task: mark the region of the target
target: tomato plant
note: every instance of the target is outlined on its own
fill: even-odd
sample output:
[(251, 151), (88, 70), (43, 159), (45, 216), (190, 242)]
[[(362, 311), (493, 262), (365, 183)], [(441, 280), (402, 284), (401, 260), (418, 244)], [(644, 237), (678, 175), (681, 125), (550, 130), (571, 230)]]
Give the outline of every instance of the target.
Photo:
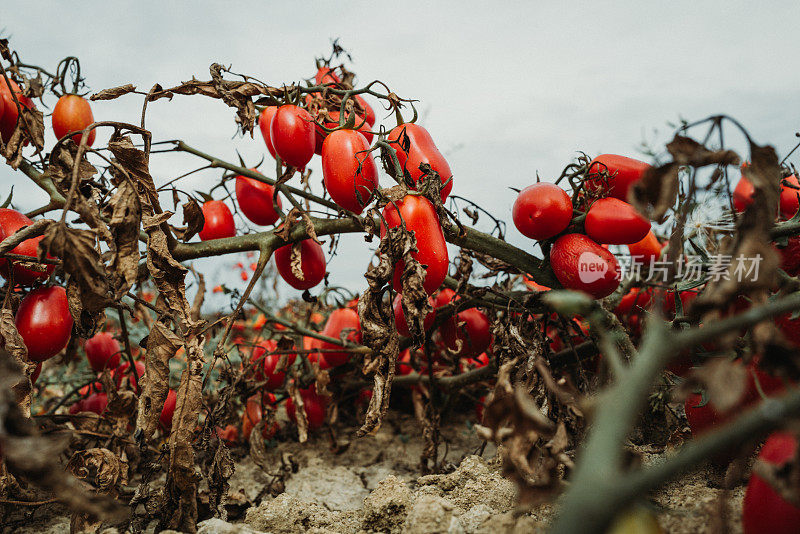
[[(327, 402), (324, 397), (319, 396), (312, 388), (300, 390), (300, 395), (303, 402), (303, 408), (305, 411), (309, 429), (314, 430), (319, 428), (324, 424), (326, 414)], [(296, 412), (296, 408), (294, 400), (290, 397), (286, 403), (286, 411), (289, 418), (296, 423), (297, 419)]]
[(274, 145), (272, 141), (271, 128), (271, 123), (278, 109), (278, 106), (266, 106), (261, 112), (259, 116), (259, 128), (266, 146), (270, 154), (274, 157), (276, 157), (276, 153)]
[(613, 254), (583, 234), (567, 234), (557, 239), (550, 250), (550, 262), (554, 272), (560, 283), (566, 288), (584, 291), (595, 298), (602, 298), (611, 294), (619, 286), (619, 265)]
[[(33, 221), (23, 214), (13, 209), (0, 208), (0, 241), (11, 236), (22, 228), (31, 225)], [(26, 285), (31, 285), (38, 280), (46, 279), (54, 269), (54, 265), (39, 265), (35, 267), (26, 267), (17, 262), (12, 262), (14, 282)], [(11, 253), (34, 258), (38, 256), (38, 247), (43, 237), (39, 236), (24, 241), (11, 250)], [(8, 279), (8, 260), (3, 257), (0, 261), (0, 273)]]
[(607, 174), (607, 181), (603, 180), (599, 175), (587, 180), (586, 184), (588, 189), (622, 200), (628, 200), (630, 186), (641, 179), (645, 172), (650, 169), (650, 165), (635, 159), (615, 154), (604, 154), (596, 157), (590, 162), (588, 171), (590, 175)]
[(368, 150), (369, 144), (366, 138), (360, 133), (354, 130), (343, 129), (334, 131), (326, 137), (322, 149), (322, 165), (325, 188), (336, 203), (343, 208), (359, 215), (371, 201), (373, 192), (378, 185), (378, 174), (377, 167)]
[(517, 229), (524, 235), (532, 239), (541, 240), (550, 238), (560, 233), (566, 229), (572, 219), (573, 209), (571, 199), (564, 190), (553, 184), (542, 182), (527, 187), (520, 192), (513, 206), (512, 213), (512, 218)]
[(289, 285), (299, 290), (307, 290), (317, 285), (324, 279), (326, 272), (326, 262), (325, 255), (320, 245), (311, 239), (300, 241), (298, 264), (300, 273), (296, 272), (292, 265), (292, 244), (278, 248), (274, 253), (276, 266), (279, 274)]
[(236, 179), (235, 189), (237, 202), (242, 213), (254, 224), (265, 226), (274, 224), (279, 218), (279, 214), (275, 207), (282, 209), (281, 197), (276, 197), (273, 203), (273, 199), (275, 190), (273, 186), (264, 182), (246, 176), (238, 175)]
[[(52, 114), (52, 125), (54, 134), (60, 139), (72, 132), (77, 132), (81, 131), (93, 123), (94, 119), (90, 104), (87, 100), (80, 96), (73, 94), (68, 94), (61, 97), (56, 104)], [(91, 147), (95, 140), (96, 131), (93, 129), (87, 133), (87, 146)], [(76, 144), (80, 144), (83, 136), (82, 134), (76, 134), (71, 137)]]
[(200, 239), (204, 241), (216, 239), (220, 239), (234, 236), (236, 232), (235, 224), (232, 213), (228, 207), (223, 201), (215, 200), (209, 200), (203, 204), (202, 210), (205, 221), (202, 229), (199, 234)]
[(608, 244), (635, 244), (646, 238), (650, 230), (650, 222), (636, 211), (630, 204), (615, 198), (602, 198), (593, 203), (586, 214), (585, 229), (588, 236), (597, 243)]
[[(361, 343), (360, 319), (357, 312), (350, 308), (340, 308), (333, 311), (330, 315), (321, 333), (326, 336), (340, 340), (347, 329), (349, 332), (344, 339), (354, 343)], [(322, 355), (326, 364), (331, 367), (337, 367), (345, 364), (350, 360), (351, 354), (345, 351), (335, 351), (341, 346), (323, 340), (318, 347), (323, 350)]]
[(21, 302), (15, 317), (15, 324), (24, 342), (28, 352), (28, 358), (33, 361), (40, 362), (51, 358), (65, 348), (71, 336), (73, 324), (73, 320), (69, 310), (66, 292), (63, 287), (55, 286), (53, 287), (44, 287), (31, 291)]
[(437, 172), (443, 185), (440, 192), (442, 201), (445, 201), (453, 187), (452, 174), (448, 163), (436, 146), (432, 138), (426, 129), (416, 124), (408, 123), (397, 126), (391, 130), (388, 136), (388, 141), (392, 144), (399, 163), (404, 172), (408, 173), (415, 187), (423, 176), (423, 171), (419, 168), (421, 164), (428, 164), (433, 171)]
[(100, 332), (87, 340), (84, 345), (84, 349), (90, 366), (95, 372), (100, 372), (106, 369), (114, 369), (119, 366), (121, 350), (119, 343), (110, 332)]
[(313, 156), (316, 142), (314, 123), (310, 114), (304, 109), (292, 104), (287, 104), (278, 108), (270, 123), (270, 138), (276, 153), (284, 163), (303, 170)]

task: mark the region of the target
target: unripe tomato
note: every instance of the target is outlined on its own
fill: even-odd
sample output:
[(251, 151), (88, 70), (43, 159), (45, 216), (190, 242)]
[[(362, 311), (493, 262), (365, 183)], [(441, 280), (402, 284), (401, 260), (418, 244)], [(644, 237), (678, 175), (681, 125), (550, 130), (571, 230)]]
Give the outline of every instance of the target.
[(128, 362), (127, 361), (123, 363), (117, 368), (111, 372), (111, 376), (114, 380), (117, 388), (122, 387), (123, 381), (127, 379), (128, 382), (133, 390), (138, 391), (138, 379), (141, 379), (145, 372), (145, 364), (139, 360), (135, 360), (134, 363), (135, 375)]
[(630, 204), (615, 198), (603, 198), (594, 202), (588, 211), (585, 220), (585, 229), (588, 236), (597, 243), (608, 244), (633, 244), (637, 243), (646, 237), (650, 231), (650, 222), (636, 211)]
[[(424, 174), (418, 167), (423, 163), (429, 164), (433, 170), (437, 172), (443, 185), (441, 192), (441, 199), (444, 203), (452, 188), (452, 173), (446, 160), (435, 145), (432, 138), (426, 129), (416, 124), (410, 123), (400, 125), (391, 130), (387, 139), (394, 149), (401, 167), (408, 173), (415, 185)], [(402, 147), (409, 145), (408, 152)]]
[(91, 368), (96, 372), (100, 372), (107, 368), (109, 370), (114, 369), (119, 366), (121, 349), (118, 341), (108, 332), (100, 332), (87, 340), (84, 345), (84, 349)]
[(296, 354), (287, 354), (285, 365), (281, 371), (277, 372), (277, 367), (282, 356), (281, 354), (270, 354), (278, 349), (276, 340), (265, 340), (253, 348), (252, 359), (255, 364), (255, 378), (259, 381), (266, 380), (265, 389), (272, 390), (279, 388), (283, 385), (285, 376), (285, 369), (292, 365), (296, 358)]
[(279, 107), (271, 122), (270, 129), (271, 140), (277, 154), (284, 163), (303, 170), (314, 154), (315, 144), (315, 131), (313, 119), (308, 111), (295, 105), (288, 104)]
[(631, 185), (641, 179), (644, 174), (651, 166), (644, 162), (623, 156), (611, 154), (604, 154), (596, 157), (590, 163), (588, 174), (595, 174), (604, 171), (608, 173), (608, 187), (599, 177), (586, 180), (587, 189), (591, 191), (605, 190), (606, 195), (622, 200), (627, 200)]
[(627, 245), (630, 254), (635, 261), (649, 265), (651, 261), (659, 260), (663, 247), (651, 229), (643, 239), (635, 243)]
[(17, 125), (19, 113), (12, 92), (16, 95), (18, 101), (21, 106), (27, 109), (36, 109), (31, 99), (23, 95), (22, 91), (17, 83), (13, 80), (9, 79), (7, 84), (4, 78), (0, 77), (0, 96), (4, 103), (4, 111), (0, 120), (0, 135), (3, 141), (7, 143), (10, 139)]
[(441, 328), (442, 336), (448, 348), (455, 353), (455, 357), (471, 358), (479, 355), (489, 347), (492, 339), (489, 320), (484, 313), (475, 308), (470, 308), (459, 312), (453, 321), (446, 321)]
[[(350, 332), (347, 336), (345, 340), (356, 343), (361, 343), (361, 333), (359, 316), (357, 312), (350, 308), (340, 308), (333, 311), (328, 318), (324, 328), (321, 333), (324, 335), (337, 339), (341, 339), (341, 333), (348, 328)], [(320, 348), (327, 351), (322, 352), (326, 364), (332, 367), (343, 365), (349, 361), (351, 354), (348, 352), (327, 352), (329, 350), (342, 348), (341, 346), (321, 340), (319, 347)]]
[(198, 235), (202, 241), (232, 237), (235, 235), (236, 231), (233, 215), (228, 207), (223, 201), (215, 200), (204, 202), (202, 210), (205, 220), (203, 228)]
[[(275, 208), (273, 203), (274, 187), (271, 185), (252, 178), (239, 175), (236, 179), (235, 189), (237, 202), (241, 211), (249, 220), (255, 224), (264, 226), (273, 224), (279, 219), (279, 215)], [(279, 209), (283, 207), (279, 196), (276, 200)]]
[(66, 347), (71, 335), (73, 320), (70, 313), (65, 288), (57, 286), (52, 287), (42, 287), (30, 292), (21, 302), (16, 314), (15, 321), (16, 326), (28, 350), (28, 358), (33, 361), (40, 362), (53, 357)]
[[(66, 94), (59, 98), (54, 108), (52, 115), (52, 124), (54, 133), (57, 139), (61, 139), (71, 132), (76, 132), (81, 131), (94, 122), (94, 117), (89, 102), (82, 97), (74, 94)], [(93, 128), (87, 135), (87, 146), (91, 147), (95, 139), (95, 131)], [(77, 144), (81, 144), (82, 134), (74, 134), (71, 139)]]
[[(327, 402), (325, 398), (316, 394), (313, 386), (307, 389), (300, 390), (300, 395), (303, 401), (309, 430), (314, 430), (322, 426), (325, 420)], [(286, 412), (291, 421), (297, 423), (296, 414), (296, 409), (293, 398), (289, 397), (286, 403)]]
[[(396, 327), (400, 335), (408, 337), (410, 336), (410, 331), (406, 321), (402, 305), (402, 295), (398, 294), (393, 301), (393, 309)], [(428, 331), (433, 325), (436, 314), (435, 309), (426, 315), (423, 321), (423, 327), (424, 331)], [(433, 299), (429, 297), (429, 302), (433, 307)]]
[(164, 431), (170, 431), (172, 427), (173, 418), (176, 407), (177, 397), (176, 393), (173, 389), (169, 389), (159, 418), (160, 425)]
[(532, 239), (541, 240), (550, 238), (560, 233), (566, 229), (572, 219), (573, 209), (571, 201), (567, 193), (555, 184), (542, 182), (527, 187), (520, 192), (512, 207), (512, 218), (517, 229), (524, 235)]
[[(11, 236), (22, 228), (30, 225), (34, 222), (23, 214), (13, 209), (0, 208), (0, 241)], [(38, 280), (46, 279), (54, 269), (54, 265), (42, 265), (42, 270), (36, 270), (22, 266), (17, 263), (12, 262), (14, 278), (14, 282), (25, 285), (31, 285)], [(44, 236), (40, 236), (23, 241), (9, 252), (12, 253), (36, 258), (38, 254), (38, 245)], [(8, 279), (8, 260), (0, 258), (0, 273)]]
[(291, 261), (292, 253), (292, 244), (286, 245), (277, 249), (274, 254), (277, 270), (281, 277), (292, 287), (299, 290), (307, 290), (319, 284), (324, 278), (326, 271), (326, 261), (324, 252), (321, 246), (311, 239), (307, 239), (300, 242), (300, 265), (303, 276), (301, 280), (292, 271)]
[(266, 146), (270, 154), (274, 157), (276, 157), (276, 153), (271, 136), (271, 123), (273, 118), (278, 110), (278, 106), (267, 106), (262, 111), (259, 117), (259, 127)]
[[(800, 526), (800, 509), (787, 501), (754, 471), (750, 478), (743, 501), (742, 520), (745, 534), (782, 534), (797, 533)], [(775, 466), (782, 466), (794, 459), (798, 445), (796, 437), (788, 432), (775, 432), (767, 439), (758, 456), (759, 460), (767, 464)]]
[[(446, 244), (437, 213), (432, 203), (424, 197), (412, 195), (406, 195), (402, 200), (388, 204), (383, 211), (383, 216), (389, 228), (401, 226), (403, 220), (407, 230), (414, 232), (416, 239), (418, 252), (412, 253), (413, 257), (425, 267), (426, 275), (423, 285), (427, 293), (431, 294), (440, 287), (447, 275), (449, 262)], [(396, 264), (393, 279), (393, 286), (396, 292), (402, 292), (402, 274), (404, 267), (402, 260)], [(382, 224), (381, 231), (381, 237), (385, 237), (386, 229)]]
[(369, 148), (369, 143), (362, 134), (354, 130), (343, 129), (335, 131), (328, 135), (323, 143), (322, 154), (322, 164), (324, 184), (333, 201), (343, 208), (359, 215), (371, 201), (374, 189), (378, 186), (378, 170), (370, 152), (366, 152)]
[(551, 248), (550, 257), (550, 264), (558, 280), (565, 288), (580, 290), (585, 292), (597, 299), (610, 295), (619, 286), (619, 265), (613, 254), (583, 234), (567, 234), (557, 239)]
[[(800, 184), (797, 177), (795, 175), (791, 175), (782, 181), (779, 201), (779, 205), (781, 216), (786, 219), (792, 218), (797, 212), (800, 205), (798, 202), (798, 194), (800, 194)], [(790, 185), (784, 185), (784, 182)]]
[(734, 208), (737, 212), (743, 212), (753, 201), (754, 187), (748, 179), (742, 176), (732, 192), (732, 197)]

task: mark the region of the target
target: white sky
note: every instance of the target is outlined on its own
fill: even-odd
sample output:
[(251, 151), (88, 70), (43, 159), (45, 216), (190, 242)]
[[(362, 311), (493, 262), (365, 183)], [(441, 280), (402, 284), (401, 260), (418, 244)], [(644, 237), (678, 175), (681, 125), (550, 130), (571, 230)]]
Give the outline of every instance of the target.
[[(637, 156), (636, 147), (644, 138), (664, 140), (672, 134), (666, 123), (681, 117), (693, 120), (725, 112), (742, 121), (757, 141), (773, 143), (782, 155), (794, 145), (800, 125), (800, 73), (794, 60), (800, 2), (686, 2), (528, 2), (403, 2), (384, 8), (373, 2), (263, 2), (141, 1), (133, 2), (4, 0), (0, 28), (25, 61), (53, 69), (62, 56), (77, 55), (92, 91), (132, 82), (145, 91), (157, 82), (166, 87), (191, 78), (209, 79), (208, 66), (217, 61), (276, 85), (314, 75), (314, 57), (329, 52), (331, 38), (338, 36), (354, 58), (352, 66), (362, 83), (379, 78), (401, 96), (419, 99), (424, 121), (454, 171), (454, 193), (472, 199), (508, 223), (515, 193), (507, 188), (529, 186), (537, 174), (551, 181), (580, 149), (590, 154), (613, 152)], [(257, 128), (254, 138), (234, 139), (233, 111), (216, 99), (177, 96), (172, 102), (161, 100), (148, 107), (148, 127), (157, 139), (180, 138), (200, 149), (235, 162), (237, 149), (249, 164), (257, 162), (266, 151)], [(370, 253), (360, 236), (350, 236), (329, 265), (332, 283), (359, 288)], [(15, 184), (15, 205), (24, 211), (43, 205), (46, 199), (24, 176), (2, 165), (0, 197)], [(142, 98), (136, 95), (93, 104), (95, 118), (138, 123)], [(201, 164), (187, 156), (155, 156), (151, 168), (158, 183)], [(220, 174), (206, 173), (182, 182), (184, 190), (208, 189)], [(508, 241), (530, 249), (530, 244), (510, 224)], [(232, 257), (229, 261), (202, 262), (201, 269), (220, 269), (241, 259)], [(315, 157), (313, 181), (321, 181), (320, 159)], [(223, 279), (239, 285), (238, 276), (222, 274)], [(100, 134), (96, 146), (108, 137)]]

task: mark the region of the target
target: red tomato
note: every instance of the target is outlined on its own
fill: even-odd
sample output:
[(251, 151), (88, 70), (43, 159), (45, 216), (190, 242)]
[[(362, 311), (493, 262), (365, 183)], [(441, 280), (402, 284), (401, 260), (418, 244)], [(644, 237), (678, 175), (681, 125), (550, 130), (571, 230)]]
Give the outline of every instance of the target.
[(512, 217), (515, 225), (522, 234), (532, 239), (541, 240), (555, 236), (565, 230), (572, 219), (573, 209), (570, 198), (564, 190), (553, 184), (541, 182), (527, 187), (520, 192), (513, 206)]
[(607, 186), (599, 177), (589, 178), (586, 182), (587, 189), (596, 191), (604, 188), (607, 195), (621, 200), (627, 200), (631, 185), (639, 180), (651, 166), (644, 162), (623, 156), (611, 154), (602, 154), (593, 159), (589, 167), (589, 174), (596, 174), (606, 170), (608, 174)]
[[(94, 119), (90, 104), (87, 100), (80, 96), (72, 94), (68, 94), (59, 98), (54, 108), (52, 115), (52, 124), (54, 133), (57, 139), (61, 139), (71, 132), (81, 131), (94, 122)], [(91, 147), (95, 139), (95, 131), (93, 128), (87, 135), (87, 146)], [(76, 134), (71, 137), (75, 143), (80, 145), (82, 134)]]
[(313, 119), (308, 111), (295, 105), (288, 104), (280, 107), (275, 114), (271, 122), (270, 130), (271, 140), (277, 154), (285, 164), (303, 170), (314, 154), (315, 144), (315, 131)]
[(634, 287), (627, 293), (623, 297), (614, 311), (618, 316), (624, 316), (639, 308), (646, 308), (652, 300), (652, 290), (648, 288), (644, 290)]
[[(398, 294), (395, 298), (393, 304), (393, 309), (396, 327), (400, 335), (408, 337), (410, 336), (410, 331), (406, 321), (401, 301), (402, 301), (402, 295)], [(435, 310), (426, 315), (423, 321), (423, 327), (425, 331), (429, 331), (433, 324), (436, 314)], [(433, 307), (433, 299), (429, 297), (429, 302)]]
[(231, 211), (223, 201), (215, 200), (204, 202), (202, 210), (205, 220), (203, 228), (198, 235), (202, 241), (232, 237), (235, 235), (236, 231), (234, 220)]
[[(242, 420), (242, 435), (245, 440), (249, 440), (253, 429), (263, 418), (263, 410), (258, 395), (250, 397), (246, 402)], [(272, 439), (276, 435), (280, 428), (276, 421), (272, 421), (271, 425), (264, 425), (262, 429), (262, 437), (266, 440)]]
[(409, 349), (404, 349), (399, 355), (396, 362), (396, 375), (408, 375), (414, 372), (413, 366), (411, 364), (411, 354)]
[(159, 418), (159, 422), (162, 428), (166, 431), (171, 430), (172, 426), (173, 418), (176, 407), (177, 397), (176, 393), (173, 389), (169, 389)]
[[(664, 293), (663, 310), (666, 316), (673, 319), (676, 315), (676, 309), (675, 291), (670, 290)], [(691, 307), (692, 301), (696, 299), (699, 294), (697, 290), (680, 291), (680, 297), (681, 305), (684, 315)]]
[[(373, 109), (361, 96), (357, 95), (354, 97), (364, 110), (365, 114), (365, 119), (367, 123), (370, 127), (374, 125), (376, 121), (376, 117)], [(359, 124), (358, 122), (355, 124)]]
[[(370, 124), (367, 119), (366, 123), (364, 119), (361, 115), (356, 114), (354, 121), (354, 127), (357, 127), (357, 131), (363, 134), (367, 141), (370, 144), (374, 136), (370, 130)], [(340, 113), (337, 111), (328, 111), (328, 115), (331, 121), (326, 120), (324, 123), (325, 127), (332, 129), (339, 126)], [(318, 143), (320, 143), (320, 151), (321, 149), (321, 144), (328, 135), (324, 130), (318, 129), (317, 134), (321, 136), (322, 141), (320, 141), (318, 137)]]
[(550, 257), (550, 264), (558, 280), (565, 288), (581, 290), (598, 299), (610, 295), (619, 286), (619, 265), (613, 254), (583, 234), (567, 234), (557, 239), (551, 248)]
[(17, 98), (21, 106), (27, 109), (36, 109), (31, 99), (23, 95), (19, 86), (15, 81), (10, 79), (8, 85), (5, 81), (5, 78), (0, 78), (0, 96), (4, 103), (4, 111), (0, 120), (0, 134), (4, 142), (8, 143), (16, 127), (19, 114), (12, 92)]
[(71, 335), (73, 320), (70, 313), (65, 288), (57, 286), (52, 287), (42, 287), (32, 291), (22, 300), (16, 314), (15, 321), (16, 326), (28, 350), (28, 358), (33, 361), (40, 362), (53, 357), (66, 347)]
[[(332, 367), (326, 361), (323, 354), (316, 352), (311, 352), (306, 355), (310, 364), (317, 364), (320, 370), (325, 370)], [(306, 350), (315, 350), (320, 348), (322, 344), (322, 341), (316, 338), (308, 337), (303, 337), (303, 348)]]
[(219, 439), (223, 441), (229, 445), (234, 444), (238, 439), (238, 432), (237, 428), (233, 425), (228, 424), (224, 429), (217, 427), (216, 431)]
[(534, 291), (549, 291), (551, 288), (538, 283), (526, 276), (523, 276), (523, 281), (526, 286), (530, 289)]
[(300, 265), (303, 275), (303, 279), (298, 278), (292, 271), (291, 263), (292, 249), (291, 244), (278, 248), (274, 253), (277, 270), (281, 277), (292, 287), (299, 290), (307, 290), (319, 284), (324, 278), (326, 271), (326, 260), (322, 247), (311, 239), (301, 240), (300, 257)]
[(108, 403), (107, 394), (101, 392), (92, 394), (82, 401), (81, 411), (91, 412), (100, 415), (105, 411)]
[[(361, 339), (360, 320), (357, 312), (350, 308), (340, 308), (333, 311), (328, 318), (325, 326), (321, 333), (324, 335), (337, 339), (341, 339), (342, 332), (346, 329), (351, 330), (346, 339), (355, 343), (360, 343)], [(335, 367), (343, 365), (349, 361), (351, 354), (348, 352), (326, 352), (322, 352), (326, 364), (331, 367)], [(326, 350), (338, 349), (342, 346), (324, 341), (321, 341), (319, 348)]]
[(434, 308), (437, 309), (448, 304), (453, 301), (456, 295), (454, 290), (448, 288), (444, 288), (436, 294), (434, 301)]
[[(30, 225), (34, 222), (23, 214), (13, 209), (0, 208), (0, 241), (12, 235), (22, 228)], [(54, 269), (54, 265), (42, 265), (42, 271), (28, 268), (12, 262), (13, 266), (14, 282), (25, 285), (31, 285), (38, 280), (46, 279)], [(9, 252), (34, 258), (38, 257), (38, 245), (44, 236), (38, 236), (24, 241)], [(8, 278), (8, 261), (0, 258), (0, 274)]]
[[(423, 175), (419, 167), (423, 162), (429, 164), (433, 170), (437, 172), (443, 184), (441, 191), (441, 198), (444, 203), (452, 188), (452, 173), (447, 162), (434, 143), (432, 138), (425, 128), (416, 124), (411, 123), (400, 125), (391, 130), (388, 136), (388, 140), (394, 149), (401, 167), (410, 175), (413, 182), (417, 183)], [(409, 145), (408, 152), (402, 147)]]
[(121, 350), (119, 342), (108, 332), (100, 332), (87, 340), (84, 345), (84, 349), (91, 368), (96, 372), (100, 372), (107, 368), (109, 370), (114, 369), (119, 366)]
[(471, 358), (479, 355), (490, 346), (492, 339), (489, 320), (484, 313), (475, 308), (459, 311), (454, 320), (446, 321), (441, 328), (442, 336), (448, 348), (455, 353), (455, 357)]
[(800, 205), (798, 202), (798, 194), (800, 194), (800, 184), (797, 177), (793, 174), (782, 181), (790, 185), (781, 184), (781, 189), (779, 203), (780, 212), (783, 218), (788, 219), (792, 218), (797, 212)]
[(754, 187), (748, 179), (742, 176), (734, 189), (732, 196), (734, 208), (737, 212), (743, 212), (753, 201)]
[(653, 232), (649, 231), (645, 237), (640, 241), (628, 245), (629, 252), (633, 259), (641, 263), (650, 264), (651, 260), (654, 261), (660, 257), (663, 246)]
[[(313, 386), (307, 389), (300, 390), (300, 395), (303, 401), (305, 411), (308, 423), (309, 430), (314, 430), (322, 426), (325, 420), (327, 404), (326, 399), (316, 394)], [(286, 412), (291, 421), (297, 423), (295, 406), (293, 398), (289, 397), (286, 403)]]
[(587, 213), (585, 221), (585, 229), (588, 236), (596, 242), (606, 244), (635, 244), (647, 237), (650, 230), (650, 222), (642, 216), (628, 203), (615, 198), (602, 198), (593, 203)]
[(315, 76), (315, 81), (316, 85), (335, 84), (341, 82), (340, 77), (336, 74), (334, 70), (328, 67), (324, 66), (319, 68)]
[(266, 146), (270, 154), (274, 157), (276, 157), (276, 153), (271, 136), (271, 123), (273, 118), (278, 110), (278, 106), (267, 106), (262, 111), (259, 117), (259, 127)]
[(42, 364), (40, 361), (36, 366), (33, 372), (30, 377), (32, 384), (35, 384), (39, 377), (41, 373), (42, 368)]
[(369, 144), (365, 137), (357, 131), (344, 129), (335, 131), (326, 137), (322, 150), (322, 164), (324, 184), (333, 201), (343, 208), (359, 215), (371, 201), (373, 192), (378, 185), (378, 170), (370, 152), (366, 152), (369, 148)]
[[(279, 219), (279, 215), (275, 208), (273, 203), (274, 187), (271, 185), (252, 178), (239, 175), (236, 178), (236, 184), (235, 189), (237, 202), (241, 211), (249, 220), (255, 224), (264, 226), (273, 224)], [(279, 196), (276, 200), (278, 208), (283, 207)]]
[[(445, 239), (440, 224), (438, 216), (432, 203), (424, 197), (411, 195), (406, 195), (402, 200), (389, 204), (383, 209), (383, 216), (389, 228), (401, 226), (403, 220), (407, 229), (414, 232), (417, 242), (418, 252), (411, 254), (426, 268), (426, 275), (423, 286), (429, 295), (441, 286), (447, 274), (449, 262)], [(393, 282), (394, 290), (401, 293), (402, 287), (402, 274), (404, 267), (399, 261), (395, 267)], [(382, 224), (381, 231), (381, 237), (385, 237), (386, 229)]]
[(282, 354), (269, 354), (277, 349), (277, 342), (273, 340), (267, 340), (254, 347), (252, 355), (252, 360), (258, 363), (254, 364), (256, 369), (255, 376), (258, 381), (266, 380), (265, 389), (272, 390), (279, 388), (283, 385), (285, 376), (285, 369), (292, 365), (296, 358), (296, 354), (287, 354), (285, 366), (280, 372), (276, 371)]
[(111, 376), (114, 380), (117, 388), (121, 387), (126, 378), (131, 387), (136, 391), (138, 391), (138, 380), (145, 374), (145, 363), (135, 359), (134, 364), (136, 374), (130, 369), (130, 365), (127, 361), (122, 363), (119, 367), (111, 372)]
[(701, 435), (709, 429), (714, 427), (727, 420), (729, 416), (721, 414), (715, 409), (710, 401), (702, 406), (702, 395), (695, 393), (691, 393), (687, 398), (684, 406), (686, 415), (691, 431), (692, 435), (696, 437)]
[[(748, 483), (743, 502), (742, 520), (745, 534), (785, 534), (796, 533), (800, 524), (800, 509), (787, 501), (757, 474), (753, 472)], [(769, 437), (759, 453), (759, 460), (774, 466), (782, 466), (793, 459), (796, 453), (798, 445), (796, 437), (788, 432), (779, 431), (774, 433)]]

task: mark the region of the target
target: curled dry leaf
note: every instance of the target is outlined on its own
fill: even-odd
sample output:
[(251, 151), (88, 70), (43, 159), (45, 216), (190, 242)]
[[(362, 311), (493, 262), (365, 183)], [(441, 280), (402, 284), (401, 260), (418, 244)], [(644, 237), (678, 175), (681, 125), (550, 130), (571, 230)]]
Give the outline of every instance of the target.
[(89, 99), (93, 101), (104, 100), (112, 100), (120, 97), (135, 91), (136, 87), (131, 84), (124, 85), (102, 90), (90, 96)]
[(128, 173), (128, 177), (133, 180), (136, 186), (136, 190), (144, 206), (148, 208), (143, 211), (148, 214), (161, 212), (157, 191), (152, 177), (149, 172), (149, 158), (145, 152), (135, 147), (130, 137), (118, 135), (115, 133), (109, 142), (108, 148), (114, 156), (118, 164)]
[(310, 239), (321, 245), (322, 243), (317, 237), (313, 222), (307, 212), (305, 212), (294, 206), (287, 214), (285, 220), (279, 229), (275, 230), (275, 235), (287, 242), (290, 240), (290, 234), (295, 225), (302, 220), (304, 224), (306, 232)]
[(37, 366), (28, 360), (28, 352), (24, 342), (16, 327), (13, 311), (8, 308), (3, 308), (0, 312), (0, 336), (5, 348), (15, 360), (22, 371), (23, 377), (13, 388), (17, 399), (17, 403), (25, 416), (30, 417), (30, 408), (32, 400), (32, 386), (29, 378)]
[(15, 129), (8, 141), (3, 148), (2, 156), (6, 158), (7, 163), (14, 169), (18, 169), (23, 160), (22, 152), (26, 142), (31, 142), (38, 152), (44, 147), (44, 127), (43, 114), (40, 110), (30, 109), (23, 106)]
[(182, 339), (176, 334), (161, 320), (157, 320), (153, 325), (147, 338), (145, 357), (146, 374), (139, 382), (142, 389), (138, 402), (138, 413), (135, 427), (143, 430), (142, 437), (145, 441), (151, 438), (158, 426), (160, 415), (168, 393), (170, 371), (168, 363), (182, 345)]
[(69, 460), (66, 468), (77, 478), (88, 481), (102, 493), (118, 496), (122, 487), (128, 480), (128, 465), (125, 460), (113, 452), (105, 448), (93, 448), (85, 450), (76, 451)]
[(298, 440), (301, 444), (308, 440), (308, 421), (303, 400), (299, 390), (294, 381), (290, 381), (287, 388), (287, 392), (294, 402), (296, 422), (298, 431)]
[(114, 240), (113, 255), (111, 263), (111, 268), (116, 275), (114, 279), (115, 298), (119, 300), (127, 293), (136, 281), (138, 272), (139, 252), (139, 230), (141, 222), (142, 211), (141, 202), (133, 184), (126, 180), (120, 184), (110, 202), (112, 214), (109, 226)]
[(190, 198), (190, 200), (182, 205), (183, 217), (183, 221), (186, 225), (186, 229), (181, 238), (185, 242), (187, 242), (201, 231), (205, 222), (204, 216), (201, 208), (198, 203), (194, 198)]
[[(227, 511), (224, 506), (230, 486), (228, 481), (234, 473), (235, 469), (235, 464), (226, 445), (221, 439), (216, 438), (211, 441), (214, 449), (211, 465), (206, 468), (208, 486), (209, 490), (209, 507), (224, 520), (227, 520)], [(259, 436), (261, 435), (261, 428), (255, 429)], [(263, 420), (258, 423), (263, 426)]]

